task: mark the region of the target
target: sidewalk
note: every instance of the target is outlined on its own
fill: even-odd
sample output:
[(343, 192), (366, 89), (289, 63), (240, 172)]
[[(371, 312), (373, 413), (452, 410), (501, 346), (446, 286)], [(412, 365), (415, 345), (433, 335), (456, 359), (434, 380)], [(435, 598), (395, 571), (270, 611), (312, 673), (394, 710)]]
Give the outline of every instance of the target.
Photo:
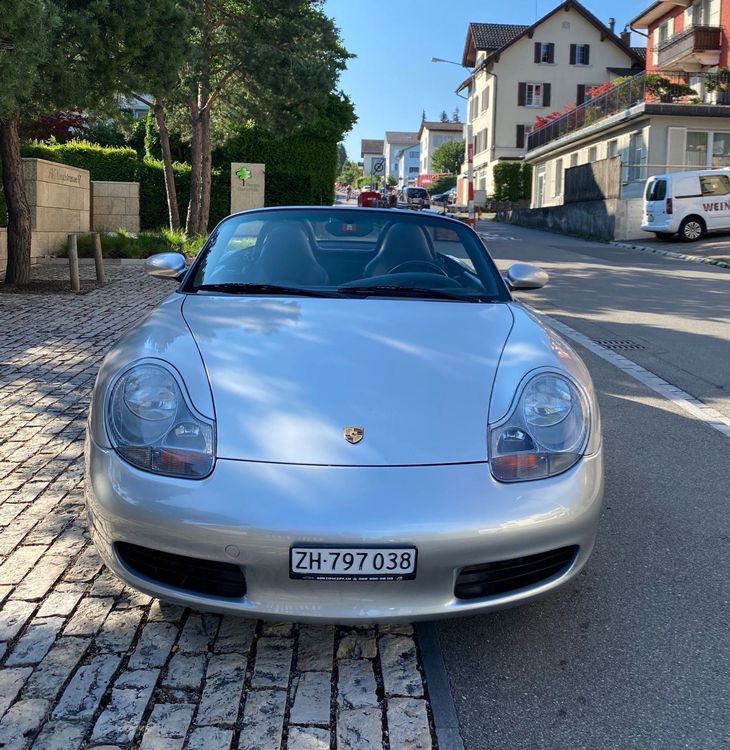
[[(433, 726), (417, 646), (411, 625), (359, 628), (268, 623), (202, 613), (158, 602), (125, 586), (104, 568), (86, 532), (83, 481), (83, 440), (88, 399), (100, 360), (116, 339), (174, 289), (174, 284), (144, 275), (140, 264), (108, 263), (109, 286), (82, 294), (0, 294), (3, 331), (0, 343), (0, 746), (5, 750), (76, 750), (81, 747), (138, 748), (145, 750), (280, 750), (400, 750), (432, 747)], [(63, 277), (63, 263), (35, 265), (34, 278), (53, 279)], [(93, 264), (81, 273), (93, 278)]]

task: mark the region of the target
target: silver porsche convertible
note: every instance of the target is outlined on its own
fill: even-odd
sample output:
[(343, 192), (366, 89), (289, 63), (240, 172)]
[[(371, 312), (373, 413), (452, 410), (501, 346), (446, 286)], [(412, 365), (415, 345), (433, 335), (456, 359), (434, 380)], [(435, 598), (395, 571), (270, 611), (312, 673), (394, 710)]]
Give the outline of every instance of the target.
[(585, 566), (595, 538), (604, 490), (599, 408), (586, 366), (564, 340), (513, 299), (509, 290), (541, 287), (548, 276), (536, 267), (516, 263), (502, 278), (478, 235), (461, 221), (419, 212), (341, 207), (256, 209), (223, 219), (190, 267), (179, 254), (158, 254), (147, 261), (148, 273), (177, 282), (177, 289), (110, 351), (99, 372), (91, 404), (86, 449), (86, 498), (92, 538), (108, 567), (131, 586), (157, 597), (202, 609), (266, 618), (339, 622), (416, 620), (474, 613), (529, 601), (566, 583)]

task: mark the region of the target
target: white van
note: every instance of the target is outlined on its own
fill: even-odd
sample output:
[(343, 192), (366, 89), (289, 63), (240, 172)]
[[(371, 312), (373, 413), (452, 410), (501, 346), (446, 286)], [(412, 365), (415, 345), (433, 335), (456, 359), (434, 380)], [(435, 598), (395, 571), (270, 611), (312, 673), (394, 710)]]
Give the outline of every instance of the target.
[(688, 242), (698, 240), (708, 231), (721, 230), (730, 230), (730, 169), (716, 169), (679, 172), (654, 176), (647, 180), (644, 198), (644, 207), (641, 230), (655, 233), (658, 238), (667, 240), (678, 234), (680, 239)]

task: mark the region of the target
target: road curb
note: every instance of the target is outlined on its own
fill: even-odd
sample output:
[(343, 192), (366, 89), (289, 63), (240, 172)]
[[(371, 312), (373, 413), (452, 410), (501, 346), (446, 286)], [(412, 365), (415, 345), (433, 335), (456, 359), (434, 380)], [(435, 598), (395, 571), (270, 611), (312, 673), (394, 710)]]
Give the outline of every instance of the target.
[(428, 692), (439, 750), (464, 750), (464, 745), (459, 728), (459, 724), (435, 624), (430, 621), (414, 625), (421, 654), (422, 665), (425, 673)]
[(730, 263), (720, 260), (667, 250), (629, 243), (616, 241), (611, 241), (607, 244), (617, 247), (639, 251), (701, 264), (710, 265), (730, 270)]

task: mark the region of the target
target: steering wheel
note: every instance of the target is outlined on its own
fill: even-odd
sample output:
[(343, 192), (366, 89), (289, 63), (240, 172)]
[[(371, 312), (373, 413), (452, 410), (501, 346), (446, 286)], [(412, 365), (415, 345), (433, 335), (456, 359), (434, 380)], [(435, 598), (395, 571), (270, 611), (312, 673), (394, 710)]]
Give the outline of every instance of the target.
[(428, 273), (437, 273), (444, 276), (448, 276), (447, 272), (434, 262), (419, 260), (414, 260), (402, 263), (391, 269), (388, 273), (390, 274), (411, 271), (420, 271)]

